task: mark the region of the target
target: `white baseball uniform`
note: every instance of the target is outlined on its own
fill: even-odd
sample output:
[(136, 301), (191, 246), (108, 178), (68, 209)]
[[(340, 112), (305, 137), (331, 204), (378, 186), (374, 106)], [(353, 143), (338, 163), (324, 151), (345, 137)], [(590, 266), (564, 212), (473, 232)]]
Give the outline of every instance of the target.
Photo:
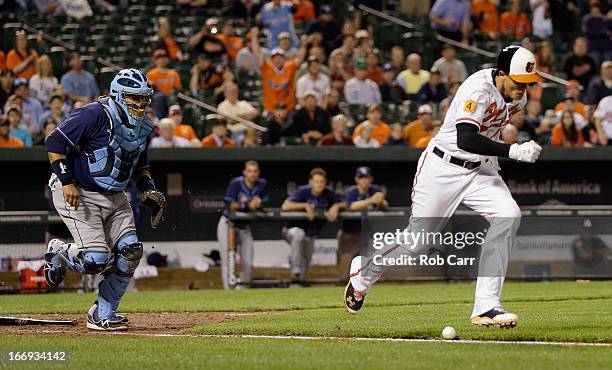
[[(441, 129), (423, 152), (419, 160), (413, 184), (411, 214), (408, 230), (440, 231), (445, 225), (440, 220), (451, 216), (461, 203), (488, 219), (491, 225), (482, 248), (472, 318), (501, 305), (500, 298), (510, 252), (520, 223), (521, 212), (502, 178), (498, 173), (497, 157), (484, 156), (461, 150), (457, 145), (457, 122), (468, 122), (479, 127), (479, 133), (493, 140), (499, 140), (502, 129), (508, 123), (513, 114), (523, 109), (526, 103), (526, 95), (519, 101), (506, 102), (494, 83), (493, 69), (485, 69), (471, 75), (459, 88), (450, 106)], [(360, 271), (350, 278), (355, 291), (365, 292), (375, 283), (387, 266), (375, 265), (371, 258), (361, 266), (354, 265), (363, 263), (358, 259), (354, 260), (351, 272)], [(404, 254), (421, 252), (424, 246), (411, 250), (404, 246), (388, 245), (375, 253), (389, 257), (397, 257)], [(456, 163), (458, 159), (479, 163), (461, 166)], [(431, 223), (434, 216), (437, 221)]]
[(595, 117), (601, 119), (602, 129), (604, 132), (608, 139), (612, 139), (612, 95), (604, 98), (600, 101), (594, 114)]

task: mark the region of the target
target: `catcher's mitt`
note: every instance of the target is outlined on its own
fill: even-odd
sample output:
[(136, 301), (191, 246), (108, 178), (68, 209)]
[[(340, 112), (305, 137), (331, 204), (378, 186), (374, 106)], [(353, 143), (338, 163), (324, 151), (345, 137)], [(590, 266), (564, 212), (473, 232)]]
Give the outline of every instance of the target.
[(142, 204), (152, 209), (151, 222), (152, 229), (159, 227), (164, 220), (167, 204), (165, 197), (162, 193), (156, 190), (150, 190), (143, 193), (143, 199)]

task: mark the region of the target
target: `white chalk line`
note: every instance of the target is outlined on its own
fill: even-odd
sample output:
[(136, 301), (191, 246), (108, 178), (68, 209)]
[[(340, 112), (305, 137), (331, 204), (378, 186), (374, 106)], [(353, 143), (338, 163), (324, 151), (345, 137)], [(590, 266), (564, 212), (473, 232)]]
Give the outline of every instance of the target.
[(177, 337), (200, 338), (207, 338), (211, 339), (218, 338), (227, 338), (266, 339), (289, 340), (293, 339), (298, 340), (331, 340), (342, 341), (387, 342), (410, 343), (448, 343), (471, 344), (497, 344), (530, 345), (546, 345), (571, 346), (612, 347), (612, 343), (565, 342), (539, 341), (510, 341), (457, 339), (453, 340), (431, 339), (401, 338), (354, 337), (315, 336), (297, 336), (275, 335), (255, 335), (245, 334), (241, 335), (207, 334), (180, 334), (146, 333), (112, 332), (112, 335), (156, 337)]

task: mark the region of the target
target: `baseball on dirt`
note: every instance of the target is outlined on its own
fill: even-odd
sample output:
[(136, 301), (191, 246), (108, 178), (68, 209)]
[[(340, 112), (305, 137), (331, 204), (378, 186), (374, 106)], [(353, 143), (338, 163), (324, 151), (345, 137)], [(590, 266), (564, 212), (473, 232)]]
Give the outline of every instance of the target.
[(457, 335), (457, 334), (454, 328), (450, 326), (443, 328), (442, 334), (443, 338), (450, 340), (455, 339)]

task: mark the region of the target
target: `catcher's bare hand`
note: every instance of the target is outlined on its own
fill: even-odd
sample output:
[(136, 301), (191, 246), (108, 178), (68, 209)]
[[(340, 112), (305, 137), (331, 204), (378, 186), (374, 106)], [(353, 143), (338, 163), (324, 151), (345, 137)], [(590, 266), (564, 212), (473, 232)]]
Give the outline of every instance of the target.
[(78, 207), (80, 203), (80, 196), (78, 190), (74, 184), (67, 184), (69, 185), (64, 185), (62, 191), (63, 189), (64, 198), (67, 203), (75, 208), (75, 210), (79, 208)]
[(151, 208), (152, 212), (151, 219), (151, 227), (155, 228), (159, 227), (164, 220), (166, 211), (167, 205), (166, 199), (162, 193), (156, 190), (150, 190), (143, 193), (143, 197), (142, 204), (147, 207)]

